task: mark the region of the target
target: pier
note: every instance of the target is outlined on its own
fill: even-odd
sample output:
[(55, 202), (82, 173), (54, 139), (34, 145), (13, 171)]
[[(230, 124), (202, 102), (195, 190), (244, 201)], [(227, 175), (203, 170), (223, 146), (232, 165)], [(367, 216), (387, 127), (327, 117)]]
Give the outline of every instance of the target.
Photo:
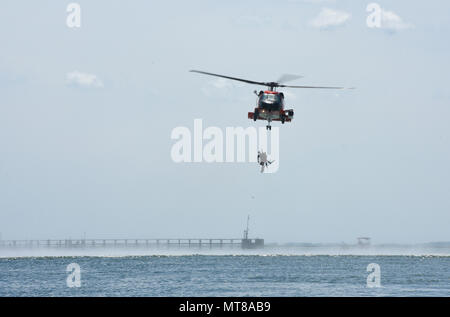
[(239, 247), (243, 249), (255, 249), (264, 247), (264, 239), (253, 239), (249, 238), (249, 215), (247, 218), (247, 226), (243, 238), (175, 238), (153, 239), (145, 239), (139, 238), (131, 239), (127, 238), (115, 239), (86, 239), (86, 237), (74, 239), (33, 239), (11, 240), (2, 240), (0, 232), (0, 250), (5, 249), (20, 248), (24, 249), (39, 248), (67, 248), (74, 249), (78, 248), (82, 249), (87, 248), (176, 248), (232, 248)]
[(175, 239), (57, 239), (35, 240), (0, 240), (0, 248), (86, 248), (150, 248), (165, 247), (212, 248), (228, 248), (233, 247), (248, 248), (249, 239), (235, 238), (214, 239), (208, 238), (205, 239), (201, 238), (181, 239)]

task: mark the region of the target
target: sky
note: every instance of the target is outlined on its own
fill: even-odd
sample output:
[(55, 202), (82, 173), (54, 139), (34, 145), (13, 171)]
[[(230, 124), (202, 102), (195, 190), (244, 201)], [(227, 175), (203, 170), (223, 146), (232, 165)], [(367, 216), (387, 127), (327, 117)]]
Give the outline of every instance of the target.
[[(263, 238), (269, 242), (356, 242), (356, 236), (370, 236), (374, 243), (415, 243), (450, 240), (450, 87), (450, 21), (448, 1), (376, 1), (381, 10), (380, 27), (368, 27), (366, 6), (372, 1), (330, 0), (251, 1), (77, 1), (81, 8), (81, 28), (69, 28), (66, 23), (68, 1), (41, 0), (37, 1), (3, 0), (0, 5), (0, 230), (3, 239), (94, 238), (240, 238), (250, 214), (250, 236)], [(266, 123), (247, 120), (247, 113), (255, 108), (254, 86), (190, 73), (190, 68), (260, 81), (274, 81), (283, 73), (303, 75), (294, 84), (357, 87), (353, 90), (336, 91), (297, 89), (285, 89), (287, 107), (295, 109), (294, 120), (280, 127), (280, 169), (274, 174), (261, 174), (256, 163), (176, 163), (171, 159), (172, 129), (182, 126), (193, 129), (194, 119), (202, 119), (204, 127), (264, 127)]]

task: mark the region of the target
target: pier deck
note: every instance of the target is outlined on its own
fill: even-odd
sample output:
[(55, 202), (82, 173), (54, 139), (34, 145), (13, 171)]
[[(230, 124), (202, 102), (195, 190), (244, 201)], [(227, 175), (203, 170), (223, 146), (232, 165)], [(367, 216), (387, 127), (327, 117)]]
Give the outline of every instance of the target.
[(194, 238), (192, 239), (58, 239), (36, 240), (0, 240), (0, 248), (85, 248), (92, 248), (96, 247), (113, 248), (139, 248), (171, 246), (196, 247), (208, 247), (212, 248), (223, 247), (242, 247), (243, 242), (241, 238), (211, 239)]

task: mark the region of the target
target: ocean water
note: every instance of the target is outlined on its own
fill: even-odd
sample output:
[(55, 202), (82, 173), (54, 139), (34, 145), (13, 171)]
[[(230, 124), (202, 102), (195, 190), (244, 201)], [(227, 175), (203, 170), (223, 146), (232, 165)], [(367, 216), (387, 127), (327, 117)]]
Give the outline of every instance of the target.
[[(188, 255), (118, 256), (70, 256), (6, 257), (0, 258), (0, 296), (190, 296), (365, 296), (450, 296), (450, 256), (417, 256), (335, 255), (199, 255)], [(367, 278), (369, 274), (366, 267), (371, 263), (379, 264), (380, 271), (380, 287), (367, 287)], [(69, 287), (66, 281), (70, 273), (65, 270), (70, 263), (77, 263), (80, 268), (80, 287)]]

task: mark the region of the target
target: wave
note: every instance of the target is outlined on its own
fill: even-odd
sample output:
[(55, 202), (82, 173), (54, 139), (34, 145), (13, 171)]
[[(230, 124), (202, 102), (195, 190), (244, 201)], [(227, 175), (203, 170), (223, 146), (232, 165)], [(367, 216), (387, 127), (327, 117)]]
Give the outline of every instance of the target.
[(334, 257), (347, 256), (396, 256), (419, 257), (450, 257), (450, 250), (446, 249), (442, 250), (408, 249), (403, 250), (399, 249), (373, 248), (345, 250), (319, 248), (315, 250), (311, 248), (306, 249), (298, 248), (266, 248), (258, 250), (250, 250), (232, 249), (226, 250), (212, 249), (185, 249), (181, 248), (177, 250), (173, 249), (168, 250), (166, 249), (54, 249), (50, 248), (32, 249), (18, 249), (0, 250), (0, 258), (4, 259), (23, 258), (56, 257), (98, 257), (109, 258), (132, 257), (175, 257), (198, 256), (248, 256), (271, 257), (300, 256), (330, 256)]

